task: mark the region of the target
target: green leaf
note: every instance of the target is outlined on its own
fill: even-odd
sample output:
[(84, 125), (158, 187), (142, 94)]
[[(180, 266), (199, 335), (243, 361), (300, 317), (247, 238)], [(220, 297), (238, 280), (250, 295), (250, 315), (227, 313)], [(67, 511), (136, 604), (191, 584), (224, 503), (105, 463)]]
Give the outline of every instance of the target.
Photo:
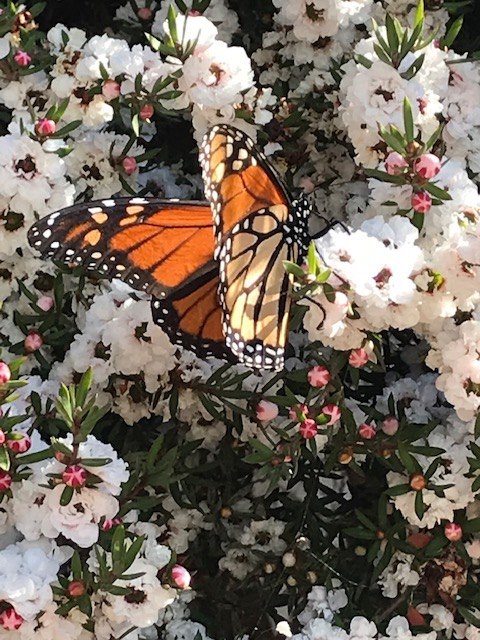
[(146, 462), (146, 466), (148, 471), (153, 471), (155, 467), (159, 453), (164, 443), (164, 436), (160, 435), (152, 444), (147, 455)]
[(368, 69), (372, 66), (373, 62), (364, 56), (360, 54), (355, 54), (354, 57), (355, 62), (356, 62)]
[(173, 5), (170, 5), (168, 11), (167, 18), (170, 36), (174, 43), (179, 43), (178, 36), (176, 25), (176, 18), (177, 14), (175, 9)]
[(56, 139), (66, 137), (68, 134), (83, 124), (81, 120), (76, 120), (69, 123), (57, 131), (53, 134), (48, 137)]
[(135, 113), (132, 117), (131, 123), (132, 127), (132, 130), (136, 138), (138, 138), (140, 134), (140, 128), (139, 117), (138, 113)]
[(378, 528), (371, 520), (360, 511), (357, 509), (355, 509), (355, 514), (358, 520), (368, 529), (374, 532), (376, 532)]
[(424, 504), (422, 491), (418, 491), (416, 494), (415, 499), (415, 512), (420, 521), (423, 517), (425, 512), (425, 506)]
[(434, 198), (438, 198), (440, 200), (447, 201), (452, 199), (452, 196), (445, 190), (429, 182), (424, 185), (424, 189), (430, 193)]
[(72, 557), (71, 564), (71, 569), (72, 575), (74, 579), (80, 579), (82, 576), (82, 565), (81, 561), (80, 556), (77, 550), (75, 550)]
[(123, 571), (125, 571), (131, 566), (141, 549), (145, 540), (145, 536), (138, 536), (132, 543), (126, 552), (124, 556), (124, 561), (123, 565), (124, 567)]
[(405, 141), (403, 144), (391, 133), (384, 127), (380, 126), (379, 131), (380, 135), (390, 148), (399, 153), (403, 156), (406, 154), (405, 147)]
[(63, 506), (67, 506), (70, 502), (73, 497), (74, 491), (73, 487), (67, 486), (65, 486), (61, 495), (60, 500), (60, 505)]
[(82, 408), (90, 390), (93, 378), (93, 371), (91, 367), (82, 375), (82, 378), (77, 386), (76, 395), (76, 405)]
[(445, 35), (440, 41), (440, 45), (442, 49), (446, 47), (446, 48), (450, 48), (457, 37), (461, 29), (463, 24), (464, 16), (460, 14), (455, 20), (450, 27)]
[(424, 2), (423, 0), (419, 0), (415, 14), (414, 23), (414, 29), (418, 28), (416, 27), (421, 27), (423, 30), (424, 16)]
[(470, 624), (478, 628), (480, 628), (480, 618), (476, 617), (469, 609), (463, 606), (458, 606), (457, 610), (460, 615)]
[(3, 446), (1, 447), (0, 448), (0, 469), (4, 471), (8, 471), (10, 468), (10, 458), (9, 456), (7, 447)]
[(408, 98), (405, 96), (403, 103), (403, 114), (405, 129), (405, 133), (408, 144), (409, 143), (413, 142), (415, 138), (414, 125), (413, 115), (412, 110), (412, 106)]
[(124, 554), (125, 528), (122, 525), (115, 527), (114, 531), (111, 544), (111, 548), (112, 558), (114, 565), (118, 564), (122, 561)]
[[(365, 168), (364, 172), (366, 176), (377, 179), (383, 182), (387, 182), (395, 184), (400, 185), (406, 184), (406, 180), (404, 176), (400, 175), (397, 176), (388, 174), (387, 172), (376, 169), (371, 169)], [(402, 148), (402, 154), (405, 152)]]
[(311, 242), (308, 247), (307, 260), (308, 268), (310, 273), (315, 273), (317, 264), (317, 257), (316, 248), (314, 242)]
[(401, 483), (403, 484), (396, 485), (392, 487), (391, 487), (385, 491), (386, 495), (393, 497), (397, 496), (402, 495), (410, 491), (410, 485), (406, 483), (405, 484)]
[(393, 20), (389, 14), (386, 14), (385, 23), (389, 48), (392, 53), (397, 51), (399, 47), (399, 40), (397, 31)]

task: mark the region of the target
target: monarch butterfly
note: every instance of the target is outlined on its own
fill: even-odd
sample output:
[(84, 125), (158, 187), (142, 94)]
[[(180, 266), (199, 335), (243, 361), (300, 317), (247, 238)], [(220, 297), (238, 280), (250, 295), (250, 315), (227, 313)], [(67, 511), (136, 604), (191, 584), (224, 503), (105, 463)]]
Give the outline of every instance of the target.
[(304, 197), (293, 202), (277, 175), (246, 134), (230, 126), (217, 125), (205, 135), (199, 156), (208, 202), (176, 201), (151, 198), (116, 198), (77, 204), (49, 215), (32, 226), (28, 233), (29, 242), (42, 256), (100, 271), (104, 277), (121, 279), (134, 288), (152, 294), (152, 319), (163, 328), (172, 340), (193, 350), (202, 357), (212, 355), (229, 360), (236, 360), (254, 368), (280, 370), (283, 366), (290, 301), (289, 296), (290, 280), (283, 266), (283, 260), (296, 261), (306, 242), (310, 206)]

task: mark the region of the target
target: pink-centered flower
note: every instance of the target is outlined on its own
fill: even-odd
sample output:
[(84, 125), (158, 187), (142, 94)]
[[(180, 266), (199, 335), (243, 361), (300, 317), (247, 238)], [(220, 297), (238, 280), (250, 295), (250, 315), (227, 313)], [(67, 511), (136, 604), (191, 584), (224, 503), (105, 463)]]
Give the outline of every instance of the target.
[(424, 214), (428, 212), (431, 208), (432, 204), (432, 199), (430, 195), (427, 191), (421, 191), (413, 194), (411, 200), (411, 204), (413, 208), (416, 212)]
[(139, 114), (140, 119), (143, 120), (150, 120), (154, 114), (154, 109), (153, 105), (147, 103), (141, 107)]
[(415, 160), (414, 165), (414, 170), (420, 177), (424, 179), (429, 180), (433, 178), (440, 172), (441, 166), (441, 162), (439, 158), (433, 154), (429, 153), (421, 156)]
[(350, 352), (349, 359), (349, 365), (355, 368), (361, 368), (367, 363), (369, 359), (369, 355), (367, 351), (363, 348), (354, 349)]
[(374, 438), (376, 434), (376, 430), (374, 426), (370, 424), (366, 423), (363, 423), (359, 426), (358, 430), (358, 434), (361, 438), (365, 440), (369, 440)]
[(12, 452), (16, 454), (20, 453), (24, 453), (31, 448), (31, 439), (29, 435), (17, 432), (11, 432), (7, 441), (7, 446)]
[(131, 156), (126, 156), (122, 161), (122, 165), (124, 172), (128, 175), (132, 175), (137, 169), (137, 162), (135, 158)]
[(46, 118), (41, 118), (36, 122), (35, 126), (35, 130), (38, 135), (43, 136), (50, 136), (56, 132), (56, 124), (53, 120)]
[(68, 486), (76, 488), (85, 486), (87, 479), (87, 473), (85, 469), (79, 465), (68, 465), (65, 469), (62, 475), (63, 482)]
[(16, 612), (13, 607), (10, 607), (4, 611), (0, 615), (0, 624), (4, 629), (9, 631), (14, 630), (18, 630), (22, 625), (24, 620), (22, 616)]
[(408, 167), (408, 163), (403, 156), (396, 152), (391, 152), (387, 157), (385, 161), (385, 165), (386, 171), (389, 175), (398, 175), (402, 173), (405, 167)]
[(326, 386), (331, 379), (331, 375), (328, 369), (321, 365), (314, 366), (308, 373), (307, 377), (309, 384), (313, 387), (318, 388), (322, 388)]
[(5, 432), (1, 429), (0, 430), (0, 446), (4, 444), (6, 440), (6, 436)]
[(9, 366), (4, 362), (0, 362), (0, 384), (4, 384), (10, 381), (11, 377), (11, 372)]
[(305, 404), (299, 404), (295, 405), (289, 409), (289, 416), (290, 420), (300, 422), (305, 421), (308, 416), (309, 407)]
[(383, 432), (387, 435), (392, 436), (397, 433), (399, 427), (399, 423), (398, 419), (394, 416), (387, 416), (383, 421), (381, 427)]
[(327, 404), (322, 409), (322, 414), (330, 417), (329, 421), (325, 424), (330, 425), (334, 424), (341, 418), (341, 411), (340, 407), (334, 404)]
[(256, 410), (256, 415), (257, 419), (263, 422), (271, 421), (277, 417), (279, 412), (277, 405), (269, 401), (265, 400), (261, 400), (257, 405)]
[(191, 580), (191, 576), (189, 572), (185, 568), (180, 565), (174, 565), (171, 571), (172, 581), (181, 589), (188, 589), (190, 585)]
[(20, 66), (23, 67), (27, 67), (31, 63), (32, 59), (30, 55), (26, 52), (22, 50), (18, 50), (14, 57), (15, 62)]
[(11, 486), (12, 482), (12, 478), (9, 473), (5, 471), (0, 469), (0, 492), (4, 492), (8, 490)]
[(29, 353), (36, 351), (42, 347), (43, 343), (43, 339), (40, 333), (36, 330), (32, 330), (25, 338), (24, 343), (25, 350)]
[(103, 531), (107, 531), (111, 530), (114, 526), (121, 525), (123, 522), (122, 518), (118, 518), (108, 519), (107, 519), (103, 522), (102, 527), (101, 527)]
[(451, 542), (457, 542), (462, 539), (463, 533), (462, 527), (458, 524), (454, 522), (450, 522), (445, 525), (444, 530), (445, 537)]
[(46, 312), (50, 310), (54, 305), (54, 299), (50, 296), (46, 295), (42, 295), (37, 301), (37, 306), (41, 308), (42, 310)]
[(103, 83), (102, 89), (102, 94), (104, 98), (108, 101), (114, 100), (119, 97), (121, 88), (119, 83), (114, 80), (108, 79)]
[(301, 423), (299, 427), (299, 431), (302, 437), (306, 439), (312, 439), (317, 435), (318, 431), (318, 426), (315, 421), (311, 418), (307, 418), (306, 420)]
[(152, 18), (153, 12), (149, 7), (141, 7), (143, 8), (139, 8), (137, 12), (137, 16), (142, 20), (146, 21), (151, 19)]

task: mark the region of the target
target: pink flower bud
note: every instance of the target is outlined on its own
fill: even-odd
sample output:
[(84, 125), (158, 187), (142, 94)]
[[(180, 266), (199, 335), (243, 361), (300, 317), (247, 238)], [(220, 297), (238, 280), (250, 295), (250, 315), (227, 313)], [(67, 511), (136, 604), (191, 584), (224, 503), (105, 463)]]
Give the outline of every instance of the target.
[(12, 606), (4, 611), (0, 615), (0, 624), (4, 629), (9, 630), (18, 630), (22, 625), (24, 620), (23, 617), (18, 614)]
[(429, 193), (425, 191), (421, 191), (412, 195), (411, 202), (413, 208), (416, 212), (424, 214), (428, 212), (432, 205), (432, 199)]
[(29, 353), (36, 351), (42, 347), (43, 343), (43, 339), (40, 333), (36, 330), (32, 330), (25, 338), (24, 343), (25, 350)]
[(35, 126), (35, 130), (38, 135), (43, 136), (48, 136), (54, 134), (56, 131), (56, 124), (53, 120), (45, 118), (41, 118), (36, 122)]
[(106, 532), (110, 530), (115, 526), (122, 524), (123, 521), (122, 518), (116, 518), (118, 517), (111, 519), (106, 519), (103, 523), (101, 529)]
[(15, 62), (20, 66), (22, 67), (26, 67), (30, 64), (32, 59), (30, 55), (28, 53), (21, 50), (18, 50), (14, 57)]
[(122, 162), (122, 166), (124, 171), (127, 175), (131, 175), (136, 172), (137, 166), (137, 162), (135, 158), (131, 156), (128, 156), (124, 158)]
[(326, 386), (331, 379), (331, 375), (329, 371), (325, 366), (317, 365), (311, 369), (308, 373), (307, 377), (309, 384), (313, 387), (318, 388), (322, 388)]
[(289, 416), (290, 420), (295, 421), (303, 422), (308, 416), (308, 406), (305, 404), (299, 404), (295, 405), (289, 409)]
[(46, 312), (50, 310), (54, 305), (54, 299), (50, 296), (46, 295), (42, 295), (37, 301), (37, 306), (41, 308), (42, 310)]
[(9, 366), (4, 362), (0, 362), (0, 384), (4, 384), (10, 381), (11, 377), (11, 372)]
[(190, 585), (191, 580), (191, 576), (189, 572), (185, 568), (180, 565), (174, 565), (171, 572), (172, 579), (176, 585), (181, 589), (188, 589)]
[(444, 530), (445, 537), (451, 542), (457, 542), (462, 539), (463, 533), (462, 527), (458, 523), (450, 522), (445, 525)]
[(20, 453), (24, 453), (31, 448), (31, 439), (29, 435), (17, 432), (13, 432), (9, 434), (9, 438), (7, 441), (7, 446), (12, 452), (16, 454)]
[(277, 405), (271, 402), (265, 400), (261, 400), (258, 404), (256, 408), (256, 416), (259, 421), (266, 422), (272, 420), (278, 416), (279, 411)]
[(441, 168), (441, 163), (439, 158), (433, 154), (429, 153), (423, 155), (416, 159), (413, 166), (415, 171), (420, 177), (424, 179), (429, 180), (435, 177), (439, 172)]
[(301, 423), (299, 427), (299, 431), (302, 437), (306, 439), (310, 439), (315, 437), (318, 432), (318, 427), (315, 421), (311, 418), (307, 418), (306, 420)]
[(102, 94), (107, 101), (113, 100), (119, 97), (120, 93), (120, 84), (114, 80), (107, 79), (104, 83), (102, 87)]
[(338, 406), (333, 404), (328, 404), (330, 405), (325, 405), (322, 409), (322, 414), (331, 418), (326, 424), (331, 425), (335, 424), (341, 417), (341, 410)]
[(3, 430), (1, 428), (0, 431), (0, 446), (4, 444), (6, 440), (6, 436)]
[(87, 479), (87, 473), (85, 469), (79, 465), (71, 465), (66, 467), (62, 475), (63, 482), (68, 486), (76, 488), (85, 486)]
[(11, 487), (12, 481), (10, 474), (3, 470), (0, 470), (0, 492), (4, 492), (6, 491)]
[(70, 582), (67, 588), (68, 595), (72, 598), (77, 598), (83, 596), (86, 592), (86, 586), (84, 582), (80, 580), (75, 580)]
[(154, 109), (153, 105), (149, 104), (146, 104), (141, 107), (139, 114), (140, 119), (143, 120), (150, 120), (154, 114)]
[(54, 456), (56, 460), (60, 462), (64, 462), (66, 458), (65, 454), (63, 452), (59, 451), (55, 451)]
[(376, 430), (374, 426), (370, 424), (366, 423), (363, 423), (359, 426), (358, 430), (358, 434), (361, 438), (365, 440), (369, 440), (374, 438), (376, 434)]
[(386, 172), (391, 175), (398, 175), (403, 173), (403, 169), (408, 166), (408, 162), (406, 161), (404, 157), (397, 152), (392, 152), (386, 157), (385, 164)]
[(151, 19), (152, 18), (153, 12), (149, 7), (141, 7), (143, 8), (139, 8), (137, 12), (137, 16), (142, 20), (146, 21)]
[(355, 368), (360, 368), (366, 364), (369, 359), (369, 355), (367, 351), (363, 348), (357, 348), (359, 349), (354, 349), (350, 352), (349, 359), (349, 365)]
[(399, 427), (399, 423), (397, 418), (393, 416), (387, 416), (383, 421), (381, 426), (382, 430), (386, 435), (391, 436), (395, 435), (397, 432)]

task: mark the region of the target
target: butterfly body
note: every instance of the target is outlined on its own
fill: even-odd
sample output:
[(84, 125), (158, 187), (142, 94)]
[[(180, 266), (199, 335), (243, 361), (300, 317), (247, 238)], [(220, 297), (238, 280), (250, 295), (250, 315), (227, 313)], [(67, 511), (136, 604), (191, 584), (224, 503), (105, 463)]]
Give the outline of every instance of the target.
[(297, 261), (307, 239), (307, 220), (310, 208), (305, 199), (293, 202), (276, 174), (247, 135), (231, 127), (220, 125), (210, 130), (205, 138), (200, 155), (208, 203), (189, 201), (171, 201), (152, 198), (115, 198), (74, 205), (40, 220), (28, 231), (29, 242), (42, 256), (100, 271), (105, 278), (120, 278), (135, 289), (152, 294), (152, 319), (165, 330), (171, 340), (197, 352), (202, 357), (212, 355), (229, 360), (236, 360), (254, 368), (281, 369), (283, 365), (290, 301), (290, 280), (284, 269), (283, 261)]

